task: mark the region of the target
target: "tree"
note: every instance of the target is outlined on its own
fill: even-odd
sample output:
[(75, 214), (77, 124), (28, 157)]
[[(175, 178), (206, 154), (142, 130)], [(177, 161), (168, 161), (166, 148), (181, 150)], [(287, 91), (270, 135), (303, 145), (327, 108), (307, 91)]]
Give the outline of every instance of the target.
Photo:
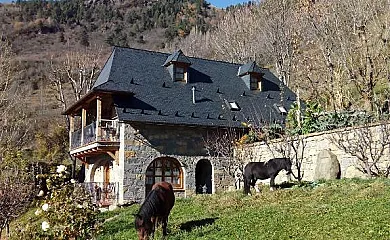
[[(389, 49), (388, 45), (389, 37), (389, 23), (388, 19), (389, 2), (384, 0), (367, 1), (363, 0), (354, 1), (333, 0), (335, 1), (316, 1), (310, 4), (309, 10), (301, 15), (302, 26), (301, 31), (302, 40), (300, 46), (300, 61), (296, 64), (298, 77), (308, 82), (306, 91), (313, 97), (319, 99), (325, 107), (331, 107), (336, 110), (349, 108), (351, 103), (359, 103), (358, 99), (362, 98), (366, 109), (372, 111), (375, 104), (375, 88), (382, 82), (388, 81), (389, 77), (387, 69), (389, 69)], [(357, 97), (352, 96), (352, 92), (357, 92)]]
[[(48, 75), (50, 82), (55, 91), (56, 97), (60, 103), (63, 110), (66, 110), (69, 105), (81, 99), (81, 97), (91, 89), (99, 73), (99, 67), (101, 55), (101, 48), (95, 47), (93, 48), (86, 48), (81, 51), (70, 51), (62, 58), (58, 55), (56, 59), (53, 55), (50, 64), (50, 69)], [(70, 89), (70, 95), (66, 94)]]
[(252, 60), (256, 60), (256, 53), (258, 53), (260, 47), (258, 43), (260, 35), (258, 27), (262, 25), (257, 24), (257, 16), (253, 8), (249, 7), (240, 8), (228, 11), (221, 21), (217, 25), (215, 30), (210, 34), (211, 38), (210, 40), (214, 50), (216, 59), (237, 63), (243, 63)]
[(187, 37), (181, 39), (179, 43), (179, 48), (189, 56), (203, 58), (212, 58), (213, 56), (213, 51), (211, 47), (210, 40), (210, 32), (203, 33), (196, 28), (193, 28)]
[(282, 136), (278, 140), (271, 143), (267, 138), (265, 142), (272, 153), (276, 152), (276, 153), (281, 155), (286, 158), (290, 158), (293, 166), (296, 173), (292, 172), (293, 177), (299, 182), (303, 179), (304, 175), (302, 168), (303, 159), (306, 148), (306, 141), (305, 136), (295, 135), (288, 132)]
[(0, 40), (0, 158), (7, 149), (19, 148), (26, 142), (28, 142), (27, 134), (29, 130), (29, 121), (22, 107), (24, 98), (20, 97), (22, 93), (17, 82), (17, 77), (20, 71), (14, 60), (14, 54), (11, 45), (6, 41)]
[(83, 29), (79, 34), (79, 41), (82, 46), (87, 47), (90, 45), (89, 41), (89, 37), (88, 33), (86, 29)]
[(241, 171), (243, 167), (241, 162), (236, 161), (233, 157), (233, 150), (236, 142), (239, 138), (239, 134), (237, 130), (233, 128), (228, 128), (224, 129), (219, 129), (216, 131), (208, 132), (204, 139), (204, 146), (208, 155), (212, 157), (216, 157), (224, 159), (220, 163), (225, 172), (234, 178), (234, 173), (237, 168), (241, 169)]
[(367, 123), (361, 126), (357, 126), (339, 131), (332, 135), (331, 140), (337, 147), (349, 154), (357, 158), (356, 165), (357, 169), (371, 177), (378, 177), (376, 176), (388, 177), (390, 173), (390, 163), (388, 159), (384, 159), (384, 152), (389, 150), (390, 146), (390, 125), (386, 122), (382, 122), (377, 125), (371, 125)]
[(269, 59), (273, 62), (275, 70), (280, 80), (284, 85), (289, 86), (293, 68), (293, 62), (295, 50), (294, 44), (297, 38), (296, 33), (295, 26), (297, 26), (295, 6), (296, 7), (295, 1), (287, 0), (269, 0), (260, 2), (256, 11), (257, 23), (261, 26), (258, 33), (261, 37), (259, 44), (263, 46), (262, 48), (263, 55), (267, 55)]
[(23, 156), (21, 152), (16, 151), (12, 152), (8, 152), (3, 158), (0, 158), (0, 230), (0, 238), (3, 230), (6, 229), (8, 238), (10, 235), (9, 226), (10, 222), (24, 212), (33, 199), (36, 193), (34, 183), (35, 183), (33, 175), (28, 170), (28, 161)]

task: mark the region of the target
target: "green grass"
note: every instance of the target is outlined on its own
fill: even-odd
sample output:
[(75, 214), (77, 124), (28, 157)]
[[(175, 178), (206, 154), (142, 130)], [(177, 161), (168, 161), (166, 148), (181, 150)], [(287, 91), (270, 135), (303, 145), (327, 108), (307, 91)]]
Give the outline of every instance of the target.
[[(388, 223), (390, 214), (390, 180), (361, 180), (353, 179), (324, 182), (320, 184), (309, 184), (289, 189), (282, 189), (272, 192), (264, 188), (261, 194), (250, 196), (244, 196), (241, 191), (208, 195), (200, 195), (190, 198), (177, 200), (169, 218), (168, 228), (169, 234), (167, 239), (243, 239), (333, 239), (388, 239), (390, 235), (390, 227)], [(102, 213), (101, 217), (111, 220), (105, 222), (103, 232), (99, 235), (98, 240), (131, 239), (137, 239), (134, 227), (134, 218), (132, 214), (137, 212), (139, 205), (132, 206), (106, 213)], [(161, 239), (161, 229), (158, 229), (155, 235), (157, 239)]]

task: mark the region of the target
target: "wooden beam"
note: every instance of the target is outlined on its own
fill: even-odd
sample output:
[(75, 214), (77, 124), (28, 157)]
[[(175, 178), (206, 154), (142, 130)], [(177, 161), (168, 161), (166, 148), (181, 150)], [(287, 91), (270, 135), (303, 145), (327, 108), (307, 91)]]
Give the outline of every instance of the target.
[(85, 108), (82, 108), (82, 112), (81, 127), (81, 146), (85, 144), (83, 144), (84, 142), (84, 129), (86, 125), (86, 119), (87, 115), (86, 110)]
[(113, 158), (113, 159), (118, 166), (119, 164), (119, 151), (115, 151), (113, 154), (111, 151), (107, 151), (107, 154)]
[(75, 116), (71, 115), (69, 117), (70, 124), (69, 135), (69, 149), (71, 149), (72, 143), (72, 135), (74, 131), (74, 117)]
[(99, 96), (97, 96), (96, 101), (97, 99), (97, 104), (96, 121), (96, 140), (98, 141), (100, 139), (101, 133), (101, 118), (102, 104), (101, 97)]

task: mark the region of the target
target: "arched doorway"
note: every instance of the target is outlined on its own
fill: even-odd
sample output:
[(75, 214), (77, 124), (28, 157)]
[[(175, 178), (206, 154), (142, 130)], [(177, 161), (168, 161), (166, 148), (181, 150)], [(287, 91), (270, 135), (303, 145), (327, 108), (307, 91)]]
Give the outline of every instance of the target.
[(110, 172), (113, 166), (112, 161), (107, 159), (102, 159), (104, 160), (96, 161), (94, 164), (91, 173), (90, 178), (90, 182), (97, 182), (105, 184), (108, 184), (110, 181)]
[(202, 159), (197, 163), (196, 168), (195, 174), (196, 192), (198, 194), (211, 194), (212, 192), (212, 166), (209, 160), (205, 159)]
[(107, 159), (102, 159), (95, 162), (91, 172), (89, 186), (89, 190), (93, 196), (95, 203), (99, 206), (107, 206), (111, 205), (113, 200), (115, 196), (115, 192), (113, 192), (113, 186), (111, 182), (111, 173), (113, 166), (112, 160)]
[(182, 189), (184, 188), (184, 183), (183, 172), (180, 162), (174, 158), (168, 157), (161, 157), (154, 160), (148, 167), (146, 171), (145, 194), (147, 195), (151, 189), (154, 183), (163, 181), (171, 183), (175, 190)]

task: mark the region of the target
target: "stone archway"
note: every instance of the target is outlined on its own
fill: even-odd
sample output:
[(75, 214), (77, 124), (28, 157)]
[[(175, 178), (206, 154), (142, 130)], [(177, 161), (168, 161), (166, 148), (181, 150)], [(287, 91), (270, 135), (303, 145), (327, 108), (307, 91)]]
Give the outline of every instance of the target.
[(196, 165), (195, 176), (196, 194), (211, 194), (212, 192), (212, 166), (209, 160), (205, 159), (201, 159)]

